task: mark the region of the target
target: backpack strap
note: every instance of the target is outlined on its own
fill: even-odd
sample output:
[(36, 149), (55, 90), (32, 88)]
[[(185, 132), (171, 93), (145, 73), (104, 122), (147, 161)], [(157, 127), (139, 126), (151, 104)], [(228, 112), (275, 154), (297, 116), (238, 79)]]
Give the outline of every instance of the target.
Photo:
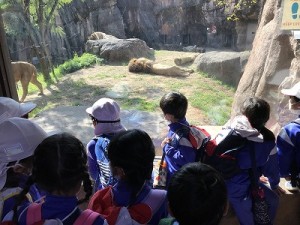
[(159, 209), (165, 201), (167, 192), (165, 190), (155, 189), (151, 189), (149, 193), (142, 202), (150, 207), (152, 211), (152, 215), (154, 215)]
[(85, 209), (87, 210), (84, 210), (76, 220), (74, 223), (74, 225), (92, 225), (94, 222), (99, 216), (99, 214), (89, 209)]
[(26, 224), (30, 225), (42, 220), (41, 210), (42, 204), (43, 203), (31, 203), (28, 208), (27, 211), (26, 220)]

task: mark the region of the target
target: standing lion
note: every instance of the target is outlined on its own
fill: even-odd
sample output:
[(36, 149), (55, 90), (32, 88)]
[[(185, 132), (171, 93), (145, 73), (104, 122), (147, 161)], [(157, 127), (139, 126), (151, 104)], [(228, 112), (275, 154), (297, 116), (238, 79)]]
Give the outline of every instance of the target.
[(37, 79), (37, 71), (35, 66), (31, 64), (26, 62), (19, 61), (17, 62), (13, 62), (11, 63), (12, 67), (12, 71), (16, 84), (19, 80), (20, 81), (22, 86), (23, 92), (22, 98), (21, 98), (20, 102), (23, 102), (26, 97), (28, 93), (28, 88), (29, 82), (33, 83), (35, 85), (39, 88), (41, 96), (42, 94), (43, 96), (43, 89), (42, 85)]

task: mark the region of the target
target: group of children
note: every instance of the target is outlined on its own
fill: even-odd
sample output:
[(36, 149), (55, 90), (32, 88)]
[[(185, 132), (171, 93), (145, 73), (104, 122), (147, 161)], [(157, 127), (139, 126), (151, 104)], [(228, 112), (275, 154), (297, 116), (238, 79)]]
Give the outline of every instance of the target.
[[(262, 99), (254, 97), (248, 98), (242, 106), (240, 114), (229, 122), (226, 126), (239, 131), (248, 141), (239, 151), (237, 158), (240, 169), (238, 173), (226, 180), (220, 173), (210, 166), (196, 161), (197, 154), (189, 139), (188, 133), (178, 131), (189, 126), (186, 116), (189, 101), (182, 93), (170, 92), (161, 97), (160, 106), (165, 118), (169, 123), (169, 132), (162, 142), (163, 153), (167, 168), (166, 190), (154, 189), (152, 185), (153, 181), (153, 163), (155, 155), (155, 148), (149, 135), (144, 131), (137, 129), (126, 130), (120, 119), (120, 107), (113, 99), (101, 98), (86, 110), (92, 121), (95, 136), (85, 147), (80, 140), (68, 133), (58, 133), (50, 135), (35, 123), (27, 119), (29, 114), (37, 105), (29, 103), (20, 103), (8, 98), (0, 97), (0, 167), (0, 218), (3, 224), (42, 224), (46, 221), (51, 221), (51, 224), (143, 224), (218, 225), (231, 204), (241, 225), (256, 225), (253, 212), (253, 197), (250, 190), (254, 180), (263, 191), (267, 202), (269, 218), (274, 221), (278, 204), (278, 197), (285, 192), (279, 186), (280, 175), (287, 180), (286, 187), (297, 191), (299, 184), (300, 150), (297, 137), (300, 124), (296, 121), (284, 127), (276, 140), (274, 134), (264, 126), (269, 119), (270, 105)], [(290, 96), (291, 109), (296, 110), (300, 109), (300, 83), (293, 88), (282, 90), (283, 94)], [(77, 194), (82, 187), (86, 195), (82, 199), (78, 199)], [(88, 209), (81, 211), (78, 206), (88, 201)], [(251, 176), (249, 170), (256, 174)]]

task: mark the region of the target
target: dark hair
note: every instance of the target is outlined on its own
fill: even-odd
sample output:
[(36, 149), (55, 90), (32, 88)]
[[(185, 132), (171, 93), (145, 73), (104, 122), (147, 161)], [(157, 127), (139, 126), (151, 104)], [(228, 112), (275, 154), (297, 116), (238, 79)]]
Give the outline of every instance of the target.
[(180, 225), (218, 225), (222, 217), (227, 205), (227, 194), (225, 182), (221, 175), (214, 169), (208, 165), (197, 162), (191, 163), (185, 165), (172, 176), (169, 185), (167, 194), (170, 209), (176, 219)]
[(78, 204), (88, 200), (92, 193), (92, 184), (88, 174), (87, 163), (87, 157), (84, 146), (81, 141), (71, 134), (65, 133), (59, 133), (46, 138), (37, 146), (33, 156), (33, 164), (32, 175), (29, 177), (25, 187), (18, 197), (16, 206), (21, 203), (32, 184), (36, 183), (38, 187), (50, 193), (54, 191), (58, 191), (63, 193), (67, 193), (83, 181), (83, 187), (86, 194), (85, 199), (78, 200)]
[(112, 138), (108, 146), (108, 157), (114, 174), (114, 167), (118, 167), (123, 169), (125, 174), (125, 180), (133, 189), (131, 203), (133, 203), (135, 199), (137, 194), (143, 186), (146, 181), (151, 179), (152, 172), (153, 168), (153, 162), (155, 155), (155, 149), (152, 141), (149, 135), (144, 131), (136, 129), (132, 129), (118, 133)]
[(176, 119), (183, 119), (185, 116), (187, 111), (188, 105), (188, 101), (186, 97), (182, 94), (178, 92), (171, 92), (166, 94), (161, 98), (160, 103), (160, 107), (164, 114), (169, 114), (173, 115)]
[(260, 130), (265, 124), (269, 119), (270, 113), (270, 107), (269, 103), (262, 99), (255, 97), (250, 97), (244, 101), (243, 105), (241, 108), (241, 113), (247, 117), (252, 127), (257, 129)]

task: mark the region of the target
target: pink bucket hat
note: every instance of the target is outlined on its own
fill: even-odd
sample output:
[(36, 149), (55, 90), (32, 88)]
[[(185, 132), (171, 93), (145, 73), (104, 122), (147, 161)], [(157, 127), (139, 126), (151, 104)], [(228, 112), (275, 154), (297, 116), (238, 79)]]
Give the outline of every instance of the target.
[(21, 117), (27, 114), (33, 110), (37, 105), (34, 103), (30, 102), (24, 103), (20, 103), (16, 101), (13, 99), (6, 97), (0, 97), (0, 122), (12, 117)]
[(14, 117), (15, 118), (10, 118), (0, 123), (0, 132), (1, 136), (0, 141), (0, 190), (4, 187), (6, 180), (7, 175), (7, 171), (9, 168), (8, 164), (11, 162), (17, 162), (30, 156), (32, 156), (37, 146), (48, 136), (46, 132), (39, 126), (35, 123), (27, 119), (20, 118)]
[(116, 133), (127, 129), (121, 124), (120, 117), (120, 108), (118, 104), (113, 100), (109, 98), (102, 98), (97, 101), (90, 107), (86, 109), (86, 112), (97, 120), (97, 123), (94, 131), (95, 135), (100, 135), (104, 133), (108, 134), (109, 133)]

